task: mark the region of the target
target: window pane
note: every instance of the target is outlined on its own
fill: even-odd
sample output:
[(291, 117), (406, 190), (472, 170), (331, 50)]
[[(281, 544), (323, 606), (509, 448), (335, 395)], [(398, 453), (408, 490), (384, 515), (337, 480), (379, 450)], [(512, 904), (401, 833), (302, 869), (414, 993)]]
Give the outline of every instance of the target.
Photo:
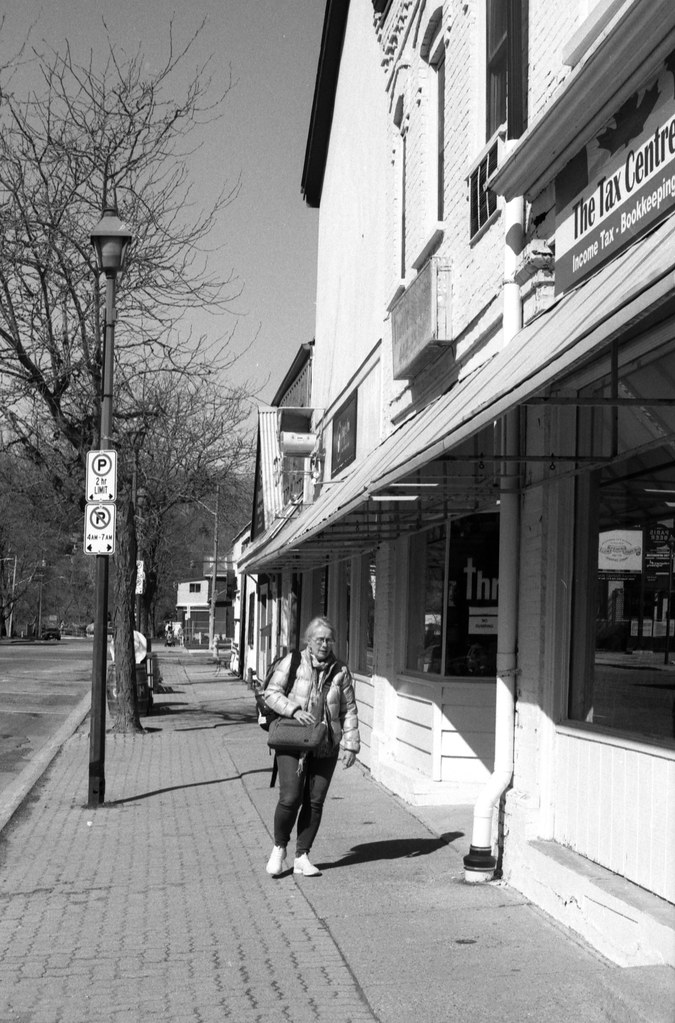
[(507, 18), (508, 14), (507, 3), (503, 0), (488, 0), (487, 5), (487, 47), (488, 59), (492, 58), (497, 50), (503, 45), (507, 30)]
[(497, 514), (484, 514), (453, 521), (448, 530), (442, 526), (413, 537), (410, 542), (408, 640), (407, 667), (412, 670), (447, 676), (491, 675), (495, 673), (497, 640), (499, 521)]
[(446, 528), (442, 526), (412, 537), (410, 543), (410, 594), (407, 665), (409, 669), (437, 674), (441, 673), (442, 638), (443, 632), (443, 587), (446, 541)]
[(528, 41), (528, 0), (487, 0), (486, 63), (486, 138), (490, 138), (501, 125), (508, 122), (508, 136), (512, 138), (519, 137), (525, 129), (527, 121)]
[[(672, 738), (675, 724), (673, 694), (675, 687), (675, 606), (673, 602), (673, 552), (675, 548), (675, 519), (672, 506), (675, 498), (675, 461), (670, 450), (659, 448), (593, 474), (589, 483), (579, 485), (576, 546), (579, 565), (575, 599), (572, 669), (569, 710), (570, 718), (626, 732)], [(598, 509), (587, 556), (583, 557), (582, 517), (584, 506)]]
[(488, 70), (487, 97), (486, 138), (489, 139), (506, 120), (506, 60), (494, 65)]
[(499, 517), (497, 513), (471, 516), (452, 522), (450, 533), (447, 597), (447, 625), (445, 675), (494, 675), (496, 668), (499, 552)]
[(373, 671), (374, 639), (376, 582), (376, 561), (374, 553), (364, 558), (365, 581), (364, 621), (365, 635), (364, 639), (365, 661), (363, 668), (367, 674), (372, 675)]
[(487, 27), (486, 50), (487, 78), (486, 113), (486, 137), (490, 139), (497, 129), (506, 119), (507, 73), (507, 4), (502, 0), (487, 0)]
[[(609, 398), (613, 392), (624, 398), (645, 399), (645, 405), (596, 406), (579, 410), (578, 454), (608, 459), (604, 468), (582, 475), (576, 483), (575, 577), (570, 658), (569, 718), (628, 733), (672, 742), (675, 731), (675, 613), (673, 577), (673, 550), (675, 546), (675, 444), (667, 438), (675, 437), (675, 407), (671, 401), (675, 384), (675, 351), (671, 340), (658, 351), (630, 360), (627, 351), (616, 349), (616, 366), (611, 366), (609, 356), (598, 364), (597, 380), (578, 392), (582, 398)], [(665, 399), (667, 403), (657, 407), (651, 400)], [(619, 379), (612, 383), (614, 371)]]

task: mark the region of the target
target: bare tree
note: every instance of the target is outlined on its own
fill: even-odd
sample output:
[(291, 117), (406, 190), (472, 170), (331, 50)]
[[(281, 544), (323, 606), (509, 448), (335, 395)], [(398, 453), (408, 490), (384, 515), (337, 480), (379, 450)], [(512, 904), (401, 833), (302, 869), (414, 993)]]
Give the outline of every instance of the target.
[[(186, 87), (178, 82), (199, 32), (177, 49), (169, 27), (166, 60), (159, 69), (149, 74), (141, 51), (125, 56), (108, 37), (106, 61), (78, 61), (72, 50), (32, 52), (38, 86), (21, 96), (14, 82), (0, 80), (0, 227), (3, 236), (0, 270), (0, 427), (50, 473), (55, 486), (63, 485), (64, 473), (81, 481), (85, 451), (97, 446), (101, 395), (104, 292), (89, 244), (89, 231), (99, 218), (104, 200), (114, 198), (124, 219), (133, 225), (134, 243), (118, 293), (115, 363), (115, 447), (128, 454), (149, 418), (137, 380), (174, 375), (182, 388), (224, 380), (234, 361), (231, 327), (215, 339), (195, 335), (188, 324), (190, 309), (208, 309), (228, 325), (234, 322), (228, 314), (240, 287), (232, 271), (221, 272), (222, 255), (212, 241), (225, 209), (237, 194), (238, 183), (224, 189), (206, 206), (194, 192), (190, 169), (204, 128), (215, 130), (231, 83), (217, 89), (209, 62), (196, 67)], [(127, 614), (117, 622), (116, 645), (119, 686), (133, 703), (133, 637)], [(133, 593), (135, 540), (122, 543), (118, 575)], [(132, 475), (125, 473), (120, 481), (121, 502), (132, 502)], [(133, 530), (134, 514), (119, 517)]]
[(143, 389), (143, 401), (132, 398), (131, 407), (143, 410), (129, 424), (121, 454), (124, 476), (133, 482), (138, 555), (144, 562), (146, 585), (141, 599), (143, 624), (147, 623), (163, 574), (172, 568), (178, 542), (192, 547), (190, 535), (179, 539), (182, 509), (189, 509), (189, 516), (195, 520), (195, 507), (219, 486), (226, 497), (230, 515), (222, 518), (231, 524), (232, 536), (249, 515), (253, 473), (253, 437), (245, 428), (251, 407), (247, 393), (241, 386), (228, 386), (220, 381), (195, 381), (170, 372), (151, 375), (148, 379), (135, 377), (128, 386)]
[(90, 617), (93, 604), (93, 590), (90, 569), (81, 555), (82, 520), (67, 487), (55, 492), (42, 469), (31, 462), (20, 449), (0, 453), (0, 635), (9, 633), (10, 619), (15, 632), (37, 632), (41, 610), (45, 613), (56, 613), (59, 619)]

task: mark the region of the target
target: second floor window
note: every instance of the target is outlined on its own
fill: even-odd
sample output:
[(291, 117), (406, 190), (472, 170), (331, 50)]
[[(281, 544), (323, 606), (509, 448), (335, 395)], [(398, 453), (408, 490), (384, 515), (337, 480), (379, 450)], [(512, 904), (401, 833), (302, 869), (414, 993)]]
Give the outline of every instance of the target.
[(522, 134), (527, 124), (528, 0), (486, 0), (486, 138), (490, 139), (502, 124), (507, 124), (507, 137), (516, 138)]

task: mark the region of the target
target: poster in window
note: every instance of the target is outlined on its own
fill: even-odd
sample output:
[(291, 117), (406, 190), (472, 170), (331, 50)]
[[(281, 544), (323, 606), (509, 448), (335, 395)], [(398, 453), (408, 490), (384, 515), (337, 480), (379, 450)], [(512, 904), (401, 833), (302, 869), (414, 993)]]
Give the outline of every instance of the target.
[(601, 532), (599, 536), (598, 561), (598, 572), (599, 578), (621, 578), (635, 574), (640, 574), (642, 570), (643, 536), (641, 530), (627, 530), (616, 529)]
[(454, 522), (451, 527), (448, 563), (446, 650), (445, 670), (448, 675), (494, 675), (496, 670), (499, 579), (499, 516), (495, 513), (474, 515)]
[(332, 444), (331, 477), (335, 477), (339, 472), (354, 461), (356, 454), (357, 408), (357, 392), (355, 391), (337, 412), (333, 419)]

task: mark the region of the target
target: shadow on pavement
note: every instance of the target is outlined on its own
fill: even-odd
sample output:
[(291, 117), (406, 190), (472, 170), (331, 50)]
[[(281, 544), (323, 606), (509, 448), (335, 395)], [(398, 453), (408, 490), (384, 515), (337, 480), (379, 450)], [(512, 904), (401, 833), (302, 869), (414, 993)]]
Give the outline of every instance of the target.
[(171, 786), (114, 800), (106, 801), (104, 805), (110, 807), (122, 805), (135, 802), (171, 792), (222, 784), (240, 780), (247, 775), (261, 774), (269, 773), (269, 768), (255, 769), (257, 770), (246, 771), (229, 777), (213, 779), (208, 781), (198, 782), (182, 785)]
[[(219, 719), (218, 723), (206, 725), (195, 725), (194, 728), (215, 727), (222, 727), (234, 724), (248, 724), (253, 723), (257, 720), (255, 712), (251, 711), (228, 712), (213, 710), (192, 704), (187, 701), (164, 701), (153, 706), (151, 717), (159, 718), (178, 715), (192, 718), (205, 717), (211, 719), (215, 718)], [(178, 729), (182, 731), (190, 731), (191, 727)]]
[[(196, 725), (192, 727), (182, 728), (176, 729), (183, 732), (193, 730), (197, 730), (205, 728), (216, 728), (227, 727), (237, 724), (248, 724), (253, 723), (256, 719), (252, 716), (248, 714), (217, 714), (213, 711), (211, 716), (216, 716), (220, 718), (219, 722), (206, 725)], [(181, 711), (181, 713), (190, 713)]]
[(322, 864), (317, 864), (324, 871), (372, 861), (410, 858), (429, 855), (450, 844), (456, 840), (464, 837), (464, 831), (446, 833), (441, 838), (425, 839), (412, 838), (408, 839), (398, 839), (367, 843), (354, 846), (348, 855), (330, 863)]

